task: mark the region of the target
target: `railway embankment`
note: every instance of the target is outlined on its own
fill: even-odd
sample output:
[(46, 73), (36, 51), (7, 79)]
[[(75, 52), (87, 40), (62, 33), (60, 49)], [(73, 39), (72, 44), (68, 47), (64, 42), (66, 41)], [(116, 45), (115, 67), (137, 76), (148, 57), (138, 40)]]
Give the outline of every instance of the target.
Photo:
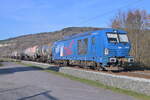
[(129, 76), (122, 75), (108, 74), (110, 73), (99, 72), (84, 70), (77, 69), (69, 67), (56, 67), (53, 65), (39, 63), (33, 62), (24, 61), (22, 62), (28, 64), (32, 64), (42, 67), (44, 69), (49, 69), (61, 72), (62, 73), (70, 75), (77, 77), (84, 78), (84, 79), (93, 80), (101, 83), (106, 85), (118, 88), (129, 90), (139, 93), (149, 95), (150, 97), (150, 79), (141, 78)]
[(144, 94), (149, 95), (150, 95), (150, 79), (139, 78), (126, 76), (118, 75), (114, 75), (106, 73), (98, 72), (89, 71), (76, 69), (67, 67), (61, 67), (59, 71), (63, 73), (78, 77), (87, 79), (97, 81), (106, 85), (118, 88), (125, 89), (133, 91)]

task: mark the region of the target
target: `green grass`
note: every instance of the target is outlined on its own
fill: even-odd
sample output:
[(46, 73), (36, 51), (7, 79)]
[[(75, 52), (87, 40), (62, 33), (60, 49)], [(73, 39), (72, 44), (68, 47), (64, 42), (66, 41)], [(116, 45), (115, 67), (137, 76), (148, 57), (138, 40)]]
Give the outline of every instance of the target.
[[(124, 94), (135, 97), (136, 98), (140, 100), (150, 100), (150, 96), (149, 96), (135, 92), (128, 90), (117, 88), (111, 86), (107, 86), (99, 82), (86, 79), (77, 77), (70, 75), (58, 72), (57, 72), (50, 70), (44, 70), (44, 71), (57, 75), (62, 76), (68, 78), (72, 80), (78, 81), (86, 84), (100, 88), (108, 89), (115, 92)], [(17, 63), (22, 64), (28, 66), (43, 69), (39, 66), (38, 66), (31, 64), (24, 64), (20, 62)]]
[(0, 61), (3, 62), (19, 62), (19, 60), (8, 58), (0, 58)]
[(0, 61), (0, 67), (3, 66), (3, 65)]

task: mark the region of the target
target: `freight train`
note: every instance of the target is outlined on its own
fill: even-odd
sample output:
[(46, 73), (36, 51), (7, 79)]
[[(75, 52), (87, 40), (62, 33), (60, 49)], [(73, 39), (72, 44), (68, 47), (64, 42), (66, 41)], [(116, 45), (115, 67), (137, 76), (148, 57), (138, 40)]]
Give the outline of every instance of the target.
[[(131, 44), (127, 36), (127, 32), (123, 30), (110, 28), (106, 28), (108, 29), (104, 29), (93, 31), (89, 31), (87, 32), (74, 35), (68, 36), (61, 40), (54, 42), (52, 46), (45, 45), (43, 46), (35, 46), (31, 48), (29, 48), (21, 52), (20, 53), (19, 57), (17, 57), (13, 55), (12, 56), (12, 57), (27, 60), (39, 61), (53, 63), (64, 65), (77, 65), (86, 68), (92, 68), (98, 70), (106, 70), (124, 68), (126, 66), (130, 67), (134, 62), (134, 58), (131, 56), (129, 54), (131, 48)], [(15, 50), (15, 55), (16, 53), (18, 55)]]

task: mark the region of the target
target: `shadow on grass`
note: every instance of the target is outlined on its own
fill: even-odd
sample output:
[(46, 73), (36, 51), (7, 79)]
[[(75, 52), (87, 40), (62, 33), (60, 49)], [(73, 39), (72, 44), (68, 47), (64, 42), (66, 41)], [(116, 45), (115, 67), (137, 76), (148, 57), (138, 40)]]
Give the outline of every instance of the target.
[(57, 72), (59, 72), (61, 67), (53, 66), (51, 66), (45, 69), (46, 70), (51, 70)]
[(0, 67), (3, 66), (3, 65), (0, 61)]
[(42, 70), (44, 69), (38, 68), (34, 68), (33, 66), (27, 67), (21, 67), (23, 66), (16, 67), (14, 66), (13, 68), (13, 66), (9, 68), (5, 68), (5, 67), (0, 69), (0, 75), (3, 74), (10, 74), (18, 72), (31, 71), (35, 71)]

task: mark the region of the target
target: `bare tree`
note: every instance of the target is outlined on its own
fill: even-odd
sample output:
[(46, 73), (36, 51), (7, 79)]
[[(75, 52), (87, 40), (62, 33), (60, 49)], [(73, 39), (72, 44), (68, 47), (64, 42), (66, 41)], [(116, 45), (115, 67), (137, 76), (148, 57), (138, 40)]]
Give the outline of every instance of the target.
[(145, 53), (145, 49), (148, 49), (149, 45), (147, 48), (146, 45), (149, 40), (148, 38), (149, 34), (150, 30), (149, 32), (150, 26), (150, 14), (149, 14), (144, 10), (140, 10), (136, 9), (138, 10), (131, 10), (127, 12), (121, 12), (121, 10), (113, 20), (111, 20), (111, 27), (116, 28), (124, 29), (130, 33), (128, 34), (130, 39), (132, 43), (132, 47), (133, 47), (131, 51), (131, 54), (135, 56), (136, 60), (140, 62), (143, 62), (144, 57)]

